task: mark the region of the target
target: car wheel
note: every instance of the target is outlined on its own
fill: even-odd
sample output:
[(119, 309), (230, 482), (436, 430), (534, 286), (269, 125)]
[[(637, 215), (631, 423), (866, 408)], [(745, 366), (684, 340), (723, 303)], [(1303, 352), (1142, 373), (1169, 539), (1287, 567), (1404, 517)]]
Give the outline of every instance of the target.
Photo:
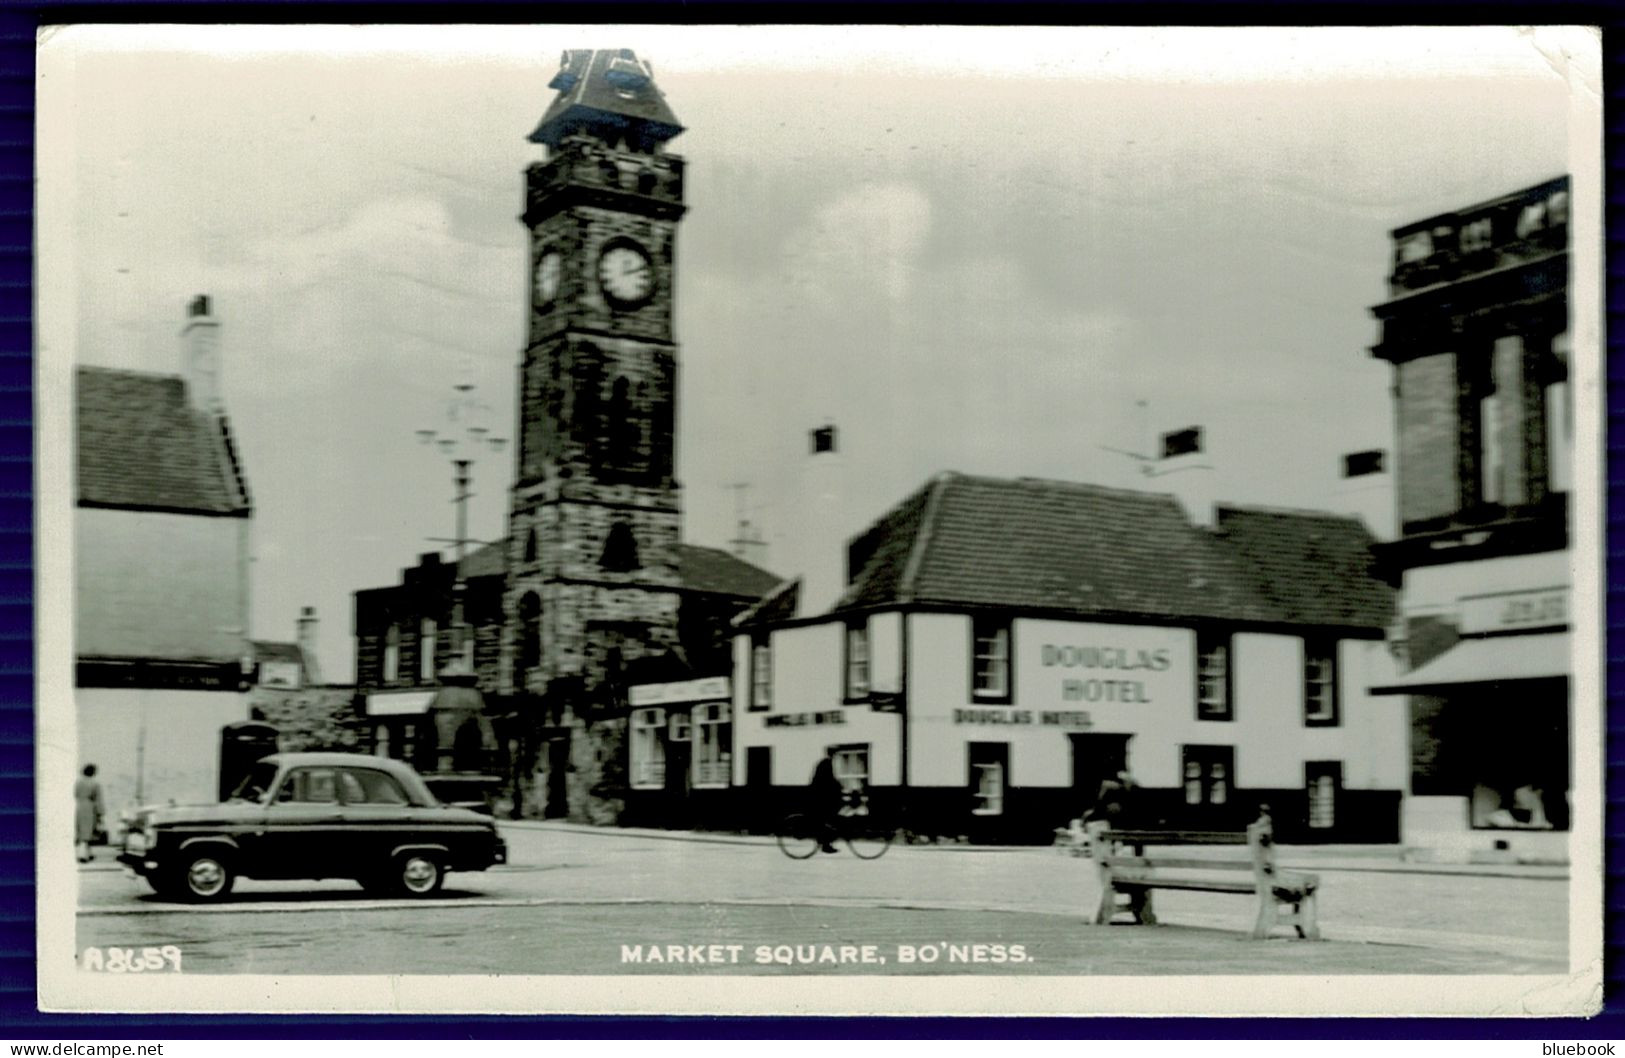
[(444, 871), (439, 861), (430, 855), (421, 853), (409, 853), (397, 858), (395, 876), (396, 884), (406, 895), (418, 897), (431, 895), (440, 889), (444, 879)]
[(230, 893), (234, 880), (234, 875), (226, 858), (218, 852), (210, 851), (192, 856), (183, 861), (172, 883), (162, 887), (159, 891), (169, 890), (185, 900), (195, 902), (209, 902), (221, 900)]

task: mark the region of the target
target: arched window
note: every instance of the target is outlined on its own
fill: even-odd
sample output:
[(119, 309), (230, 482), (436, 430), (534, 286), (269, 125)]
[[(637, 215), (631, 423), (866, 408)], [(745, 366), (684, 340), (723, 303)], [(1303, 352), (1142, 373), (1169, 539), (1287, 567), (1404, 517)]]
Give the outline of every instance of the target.
[(392, 624), (387, 630), (385, 636), (382, 666), (382, 682), (387, 683), (395, 682), (399, 675), (400, 635), (398, 627)]
[(630, 525), (624, 521), (617, 521), (610, 527), (600, 561), (601, 568), (613, 572), (631, 572), (641, 567), (636, 540)]
[(531, 592), (522, 597), (519, 604), (520, 628), (520, 640), (517, 653), (520, 681), (523, 682), (525, 675), (539, 667), (540, 662), (541, 604), (538, 594)]
[(538, 558), (538, 548), (537, 537), (534, 526), (527, 531), (523, 555), (524, 563), (535, 563)]

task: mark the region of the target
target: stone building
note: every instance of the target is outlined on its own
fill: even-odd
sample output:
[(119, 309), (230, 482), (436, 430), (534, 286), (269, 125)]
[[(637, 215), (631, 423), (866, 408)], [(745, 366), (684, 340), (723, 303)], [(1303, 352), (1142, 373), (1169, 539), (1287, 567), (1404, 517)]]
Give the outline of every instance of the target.
[(1405, 817), (1406, 844), (1453, 856), (1508, 855), (1542, 859), (1566, 857), (1571, 773), (1568, 525), (1573, 416), (1569, 377), (1569, 180), (1561, 178), (1396, 229), (1388, 300), (1372, 309), (1382, 333), (1371, 354), (1394, 364), (1398, 433), (1398, 539), (1380, 549), (1384, 565), (1401, 587), (1402, 618), (1393, 638), (1410, 671), (1378, 690), (1408, 696), (1411, 722), (1410, 792)]
[(251, 719), (268, 723), (277, 729), (278, 748), (283, 751), (351, 750), (357, 746), (359, 739), (354, 707), (355, 685), (326, 683), (315, 649), (317, 617), (313, 607), (303, 607), (298, 620), (296, 641), (251, 640), (249, 649), (253, 664), (248, 700)]
[(221, 395), (220, 326), (205, 295), (189, 303), (180, 341), (180, 373), (171, 375), (85, 366), (75, 376), (76, 507), (74, 516), (76, 699), (80, 758), (98, 765), (107, 805), (115, 811), (136, 803), (210, 799), (217, 793), (220, 729), (248, 718), (247, 686), (250, 536), (253, 508)]

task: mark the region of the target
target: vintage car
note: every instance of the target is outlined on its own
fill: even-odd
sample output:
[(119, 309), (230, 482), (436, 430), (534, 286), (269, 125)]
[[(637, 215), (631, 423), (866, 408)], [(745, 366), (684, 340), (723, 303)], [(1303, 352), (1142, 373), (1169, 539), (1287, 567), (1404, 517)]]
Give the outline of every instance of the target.
[(286, 753), (269, 756), (254, 764), (228, 800), (216, 805), (149, 807), (137, 813), (118, 859), (132, 872), (145, 878), (159, 894), (189, 901), (215, 901), (227, 896), (237, 876), (259, 879), (354, 879), (369, 891), (424, 897), (439, 890), (447, 871), (478, 871), (506, 861), (506, 847), (489, 816), (438, 803), (416, 771), (405, 763), (369, 755), (346, 753)]

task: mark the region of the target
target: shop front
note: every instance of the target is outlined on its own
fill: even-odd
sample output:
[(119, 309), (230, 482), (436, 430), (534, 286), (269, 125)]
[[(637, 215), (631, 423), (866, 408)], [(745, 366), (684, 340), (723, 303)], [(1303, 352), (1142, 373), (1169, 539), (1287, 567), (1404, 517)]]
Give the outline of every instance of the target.
[[(1567, 860), (1573, 766), (1570, 636), (1566, 630), (1569, 591), (1561, 585), (1501, 590), (1462, 596), (1447, 611), (1412, 620), (1413, 641), (1421, 640), (1419, 662), (1404, 676), (1373, 688), (1373, 693), (1410, 696), (1412, 790), (1404, 818), (1404, 841), (1419, 856), (1448, 859), (1508, 858), (1559, 862)], [(1444, 636), (1416, 636), (1417, 629), (1444, 627)]]
[(731, 688), (728, 676), (712, 676), (697, 679), (631, 686), (628, 690), (629, 715), (627, 744), (629, 788), (625, 810), (620, 821), (625, 825), (677, 828), (721, 826), (728, 818), (733, 746)]

